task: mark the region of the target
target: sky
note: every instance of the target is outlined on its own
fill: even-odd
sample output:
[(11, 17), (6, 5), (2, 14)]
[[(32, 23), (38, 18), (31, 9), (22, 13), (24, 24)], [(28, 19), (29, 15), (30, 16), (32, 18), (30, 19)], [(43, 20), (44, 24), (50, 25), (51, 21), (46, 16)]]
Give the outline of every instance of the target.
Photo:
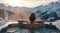
[(55, 2), (59, 0), (0, 0), (0, 3), (4, 3), (7, 7), (8, 5), (11, 6), (16, 7), (14, 6), (23, 7), (34, 7), (42, 5), (46, 5), (50, 3), (51, 2)]

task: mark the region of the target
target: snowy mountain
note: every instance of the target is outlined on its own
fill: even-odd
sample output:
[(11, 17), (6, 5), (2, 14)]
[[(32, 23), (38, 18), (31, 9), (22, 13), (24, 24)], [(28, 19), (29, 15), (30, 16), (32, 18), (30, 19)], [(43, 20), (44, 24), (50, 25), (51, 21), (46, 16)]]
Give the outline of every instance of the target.
[[(58, 2), (52, 2), (47, 5), (42, 6), (44, 5), (42, 5), (35, 8), (36, 12), (36, 14), (37, 14), (39, 18), (40, 16), (42, 20), (43, 19), (47, 20), (48, 18), (48, 20), (53, 19), (55, 19), (59, 17), (60, 19), (60, 3)], [(51, 17), (52, 17), (52, 18), (51, 19)]]
[(26, 18), (25, 16), (28, 15), (26, 16), (30, 15), (30, 13), (34, 12), (35, 13), (37, 17), (39, 17), (44, 20), (51, 20), (51, 19), (55, 20), (56, 18), (59, 19), (60, 19), (60, 3), (58, 2), (52, 2), (47, 5), (43, 5), (32, 8), (22, 7), (17, 7), (5, 6), (5, 5), (1, 3), (0, 5), (0, 9), (3, 9), (11, 11), (15, 13), (16, 15), (16, 13), (19, 14), (19, 13), (23, 15), (23, 13), (27, 15), (23, 16)]
[(2, 3), (0, 3), (0, 9), (9, 10), (9, 11), (13, 11), (17, 10), (16, 11), (18, 10), (21, 11), (19, 10), (24, 11), (28, 11), (32, 8), (22, 7), (17, 7), (7, 6)]
[(6, 6), (5, 5), (1, 3), (0, 5), (0, 9), (2, 9), (6, 11), (10, 11), (14, 13), (12, 16), (13, 16), (13, 19), (17, 20), (16, 19), (20, 20), (21, 19), (26, 20), (30, 20), (28, 18), (30, 14), (30, 10), (33, 8), (22, 7), (18, 7)]

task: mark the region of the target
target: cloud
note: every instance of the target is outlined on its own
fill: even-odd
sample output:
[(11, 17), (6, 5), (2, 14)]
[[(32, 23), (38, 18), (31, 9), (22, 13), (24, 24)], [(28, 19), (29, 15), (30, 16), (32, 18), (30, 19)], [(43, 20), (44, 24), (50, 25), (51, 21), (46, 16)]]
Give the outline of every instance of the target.
[(35, 7), (41, 5), (45, 5), (50, 3), (51, 2), (55, 2), (59, 0), (0, 0), (0, 2), (4, 3), (6, 5), (14, 6), (25, 7)]

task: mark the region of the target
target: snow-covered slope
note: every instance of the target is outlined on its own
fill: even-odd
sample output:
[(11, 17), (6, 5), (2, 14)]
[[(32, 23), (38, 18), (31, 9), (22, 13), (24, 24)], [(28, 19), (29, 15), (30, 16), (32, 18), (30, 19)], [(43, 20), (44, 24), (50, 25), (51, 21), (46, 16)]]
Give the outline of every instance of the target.
[[(44, 19), (45, 18), (45, 19), (48, 19), (49, 17), (56, 17), (56, 14), (57, 14), (57, 17), (60, 17), (60, 3), (59, 2), (51, 2), (51, 3), (49, 3), (48, 5), (42, 5), (35, 8), (34, 9), (35, 10), (37, 15), (38, 15), (38, 17), (40, 17)], [(54, 14), (55, 14), (55, 15)], [(53, 15), (54, 15), (54, 16)]]
[(1, 3), (0, 5), (0, 9), (2, 9), (6, 11), (10, 11), (14, 13), (12, 17), (14, 18), (12, 19), (16, 19), (14, 20), (19, 19), (20, 20), (21, 19), (26, 20), (30, 20), (28, 18), (30, 14), (30, 12), (29, 12), (32, 8), (20, 7), (18, 7), (6, 6), (5, 5)]

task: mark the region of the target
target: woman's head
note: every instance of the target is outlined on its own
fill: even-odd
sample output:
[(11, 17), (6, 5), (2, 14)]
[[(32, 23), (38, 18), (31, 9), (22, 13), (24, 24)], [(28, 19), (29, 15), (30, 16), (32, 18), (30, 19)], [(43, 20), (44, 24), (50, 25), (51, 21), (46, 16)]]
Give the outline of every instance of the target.
[(30, 15), (29, 19), (31, 22), (35, 21), (36, 17), (35, 18), (35, 13), (31, 13), (31, 17)]

